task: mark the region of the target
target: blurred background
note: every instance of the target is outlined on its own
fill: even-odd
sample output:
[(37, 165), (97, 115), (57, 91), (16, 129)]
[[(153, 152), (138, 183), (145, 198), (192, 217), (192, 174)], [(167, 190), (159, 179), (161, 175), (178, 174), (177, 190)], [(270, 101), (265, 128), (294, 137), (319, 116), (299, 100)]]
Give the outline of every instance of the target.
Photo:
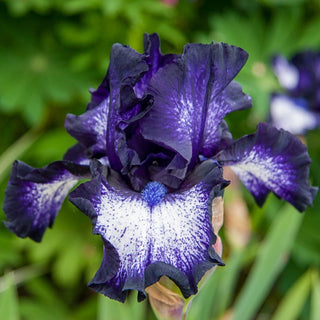
[[(82, 114), (90, 98), (88, 89), (98, 87), (107, 69), (111, 44), (118, 42), (129, 45), (142, 53), (143, 32), (160, 34), (163, 53), (181, 53), (186, 42), (202, 42), (221, 41), (242, 47), (249, 53), (249, 61), (236, 79), (253, 99), (253, 109), (229, 115), (227, 119), (231, 131), (236, 138), (254, 131), (258, 122), (267, 120), (270, 93), (282, 90), (271, 68), (271, 57), (280, 53), (288, 57), (300, 50), (320, 48), (320, 0), (314, 0), (178, 0), (67, 0), (0, 0), (0, 200), (1, 208), (12, 161), (19, 159), (35, 167), (40, 167), (61, 158), (66, 150), (76, 142), (64, 131), (64, 120), (67, 113)], [(250, 320), (320, 319), (320, 196), (316, 198), (314, 206), (302, 214), (270, 194), (264, 208), (258, 208), (246, 190), (236, 185), (225, 192), (225, 225), (220, 232), (224, 245), (223, 258), (227, 266), (219, 268), (195, 298), (187, 320), (231, 319)], [(0, 320), (24, 320), (82, 320), (155, 319), (148, 303), (136, 303), (136, 295), (132, 294), (124, 305), (110, 300), (91, 291), (86, 285), (98, 269), (102, 256), (102, 245), (99, 237), (91, 235), (91, 223), (87, 217), (66, 201), (55, 222), (54, 228), (47, 231), (40, 245), (28, 239), (19, 239), (0, 224)], [(309, 131), (304, 138), (313, 161), (311, 167), (311, 185), (320, 185), (320, 129)], [(5, 220), (4, 211), (0, 208), (0, 221)]]

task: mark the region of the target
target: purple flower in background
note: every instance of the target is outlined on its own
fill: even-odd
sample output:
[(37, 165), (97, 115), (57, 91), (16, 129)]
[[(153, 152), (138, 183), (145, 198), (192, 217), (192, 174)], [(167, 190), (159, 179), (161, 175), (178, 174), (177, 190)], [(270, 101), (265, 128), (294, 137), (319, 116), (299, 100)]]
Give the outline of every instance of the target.
[(145, 288), (158, 281), (161, 276), (166, 275), (178, 285), (184, 297), (197, 293), (197, 285), (206, 271), (217, 265), (224, 265), (214, 248), (216, 241), (211, 219), (211, 203), (213, 199), (223, 196), (224, 189), (229, 183), (222, 178), (222, 166), (230, 166), (253, 195), (259, 205), (263, 204), (270, 190), (302, 211), (312, 204), (317, 189), (310, 186), (308, 181), (310, 160), (306, 148), (295, 136), (266, 124), (259, 124), (256, 133), (234, 141), (223, 118), (230, 112), (251, 107), (251, 100), (233, 80), (245, 63), (248, 56), (244, 50), (223, 43), (199, 44), (187, 44), (181, 55), (161, 55), (159, 38), (155, 33), (144, 37), (144, 53), (140, 54), (127, 46), (116, 44), (112, 47), (109, 68), (103, 81), (97, 90), (91, 92), (92, 97), (85, 113), (81, 115), (67, 115), (65, 128), (79, 142), (67, 152), (63, 160), (55, 162), (41, 169), (34, 169), (21, 162), (15, 162), (9, 181), (4, 206), (7, 219), (6, 226), (20, 237), (29, 237), (36, 241), (40, 241), (47, 227), (51, 227), (65, 197), (80, 179), (88, 179), (69, 194), (69, 200), (91, 219), (94, 233), (102, 237), (104, 244), (104, 253), (101, 266), (89, 285), (95, 290), (119, 301), (125, 301), (128, 290), (137, 290), (139, 300), (145, 299)]
[(279, 128), (283, 128), (296, 135), (304, 134), (309, 130), (315, 129), (320, 123), (320, 52), (306, 51), (294, 55), (289, 61), (282, 56), (276, 56), (273, 60), (273, 68), (281, 86), (287, 91), (283, 93), (272, 94), (270, 105), (270, 115), (272, 124)]

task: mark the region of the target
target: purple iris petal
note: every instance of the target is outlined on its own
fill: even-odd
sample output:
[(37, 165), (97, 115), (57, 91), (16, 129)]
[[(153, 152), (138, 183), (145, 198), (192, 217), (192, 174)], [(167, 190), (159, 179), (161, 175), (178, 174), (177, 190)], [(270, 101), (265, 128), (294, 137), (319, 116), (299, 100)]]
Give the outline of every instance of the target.
[(22, 238), (29, 237), (34, 240), (40, 242), (47, 227), (51, 227), (58, 212), (66, 196), (71, 188), (75, 186), (79, 179), (90, 176), (90, 172), (87, 166), (82, 166), (66, 161), (61, 161), (55, 162), (41, 169), (35, 169), (22, 162), (16, 161), (13, 166), (8, 185), (4, 202), (3, 209), (8, 220), (5, 224), (9, 230), (13, 232)]
[(135, 94), (136, 92), (137, 97), (143, 97), (143, 96), (152, 77), (159, 69), (166, 65), (174, 62), (178, 57), (178, 56), (174, 54), (170, 54), (162, 55), (160, 48), (160, 40), (158, 35), (154, 33), (149, 35), (147, 34), (144, 35), (144, 53), (146, 56), (146, 61), (149, 67), (148, 71), (144, 75), (136, 84), (134, 88)]
[(124, 137), (122, 131), (117, 130), (119, 123), (123, 120), (129, 121), (127, 119), (123, 119), (122, 114), (124, 112), (128, 113), (130, 110), (135, 109), (134, 114), (136, 115), (140, 112), (139, 108), (143, 105), (145, 106), (144, 99), (140, 100), (134, 96), (133, 87), (136, 83), (148, 70), (148, 65), (145, 60), (145, 56), (126, 46), (117, 44), (112, 47), (110, 58), (109, 72), (110, 78), (110, 106), (108, 115), (106, 141), (107, 155), (111, 165), (114, 169), (120, 171), (123, 166), (118, 153), (118, 147)]
[(207, 158), (212, 156), (222, 149), (224, 149), (233, 142), (232, 134), (230, 132), (227, 124), (226, 121), (222, 120), (216, 132), (213, 133), (205, 129), (205, 132), (203, 141), (202, 146), (200, 152), (202, 158), (203, 156)]
[[(158, 71), (151, 80), (147, 92), (154, 96), (154, 106), (141, 122), (141, 131), (143, 136), (148, 139), (177, 152), (185, 159), (189, 166), (194, 165), (201, 147), (207, 119), (208, 113), (212, 113), (216, 120), (207, 122), (207, 132), (211, 131), (217, 134), (219, 126), (224, 116), (235, 109), (249, 106), (249, 98), (243, 99), (244, 95), (239, 90), (239, 86), (232, 84), (230, 90), (226, 88), (243, 66), (247, 59), (247, 53), (239, 48), (220, 43), (208, 45), (192, 44), (186, 46), (180, 59), (176, 63), (167, 65)], [(236, 104), (240, 100), (240, 107)], [(236, 101), (232, 101), (235, 97)]]
[(297, 98), (290, 97), (286, 95), (275, 94), (271, 97), (270, 106), (270, 116), (272, 124), (278, 128), (284, 129), (296, 135), (300, 135), (304, 134), (309, 130), (315, 129), (319, 124), (320, 120), (319, 115), (313, 112), (308, 110), (308, 103), (306, 100)]
[(274, 192), (277, 196), (284, 199), (293, 205), (300, 211), (304, 211), (306, 207), (311, 205), (318, 189), (310, 186), (308, 181), (310, 160), (306, 147), (298, 138), (286, 131), (277, 129), (267, 124), (260, 123), (255, 134), (250, 135), (243, 137), (236, 141), (229, 147), (219, 153), (215, 158), (217, 160), (225, 166), (230, 166), (253, 195), (259, 205), (263, 204), (267, 195), (270, 191)]
[(101, 267), (90, 284), (93, 289), (119, 301), (124, 301), (128, 290), (139, 290), (141, 299), (145, 297), (145, 287), (155, 283), (162, 275), (166, 275), (176, 282), (185, 298), (197, 292), (197, 284), (205, 272), (216, 264), (222, 264), (220, 257), (216, 254), (212, 246), (215, 242), (216, 238), (213, 232), (211, 221), (210, 203), (213, 197), (223, 195), (221, 190), (227, 183), (221, 178), (221, 169), (214, 163), (210, 161), (203, 164), (185, 181), (185, 188), (179, 192), (169, 193), (159, 182), (147, 185), (142, 193), (133, 192), (122, 183), (117, 176), (112, 177), (112, 173), (104, 177), (99, 168), (94, 179), (81, 185), (70, 194), (70, 201), (91, 218), (93, 225), (93, 232), (102, 236), (105, 243), (105, 252)]
[(227, 125), (224, 121), (221, 121), (227, 113), (237, 110), (243, 110), (251, 107), (252, 103), (250, 97), (242, 92), (241, 86), (237, 82), (233, 81), (218, 96), (212, 98), (210, 102), (205, 124), (203, 140), (200, 153), (208, 157), (212, 156), (230, 143), (232, 138)]
[(74, 162), (74, 163), (82, 165), (90, 165), (90, 160), (87, 156), (86, 153), (86, 149), (80, 144), (75, 144), (74, 146), (70, 147), (64, 155), (63, 158), (63, 160)]
[(107, 124), (109, 104), (109, 98), (103, 100), (100, 104), (93, 109), (87, 110), (84, 114), (77, 116), (72, 114), (68, 114), (65, 121), (65, 127), (69, 134), (79, 141), (83, 146), (87, 148), (87, 152), (91, 157), (96, 155), (101, 156), (106, 155), (106, 138)]

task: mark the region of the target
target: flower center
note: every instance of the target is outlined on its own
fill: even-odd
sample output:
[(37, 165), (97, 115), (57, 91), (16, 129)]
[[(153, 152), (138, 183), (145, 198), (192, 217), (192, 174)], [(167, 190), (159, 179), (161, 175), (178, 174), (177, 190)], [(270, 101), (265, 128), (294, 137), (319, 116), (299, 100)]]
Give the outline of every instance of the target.
[(167, 192), (167, 188), (162, 184), (158, 182), (154, 181), (155, 182), (149, 182), (142, 191), (141, 193), (143, 200), (145, 200), (150, 207), (152, 207), (160, 203), (164, 198)]

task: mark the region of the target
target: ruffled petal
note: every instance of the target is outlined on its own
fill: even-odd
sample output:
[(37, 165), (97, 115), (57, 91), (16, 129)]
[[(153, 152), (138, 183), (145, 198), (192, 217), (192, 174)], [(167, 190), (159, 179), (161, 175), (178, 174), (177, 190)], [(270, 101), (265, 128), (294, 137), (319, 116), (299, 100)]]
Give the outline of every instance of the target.
[(274, 192), (278, 197), (282, 198), (290, 203), (300, 211), (304, 211), (307, 206), (311, 206), (318, 188), (310, 187), (308, 180), (309, 174), (310, 159), (305, 145), (295, 136), (286, 131), (277, 129), (268, 124), (260, 123), (255, 134), (245, 136), (236, 141), (229, 147), (222, 151), (215, 157), (222, 165), (231, 167), (254, 197), (257, 203), (261, 206), (264, 202), (267, 196), (270, 191)]
[(20, 237), (24, 238), (29, 237), (34, 240), (40, 242), (47, 227), (52, 227), (55, 218), (67, 194), (71, 188), (75, 186), (79, 179), (90, 177), (89, 166), (80, 166), (68, 161), (58, 161), (40, 169), (35, 169), (20, 161), (16, 161), (13, 166), (6, 192), (3, 208), (8, 220), (5, 224), (8, 229)]
[(168, 64), (172, 63), (176, 60), (178, 56), (174, 54), (170, 54), (162, 55), (160, 48), (160, 41), (159, 36), (155, 33), (151, 34), (144, 34), (144, 53), (146, 57), (146, 61), (149, 67), (148, 71), (144, 75), (136, 84), (134, 88), (135, 93), (140, 99), (144, 95), (148, 85), (152, 77), (159, 69)]
[(199, 166), (189, 177), (185, 182), (181, 192), (171, 193), (166, 193), (163, 185), (157, 182), (146, 187), (142, 193), (137, 193), (127, 188), (114, 173), (108, 174), (105, 178), (99, 169), (94, 179), (81, 185), (70, 194), (69, 200), (92, 219), (93, 227), (93, 232), (102, 236), (105, 245), (103, 260), (100, 268), (90, 284), (93, 289), (110, 297), (123, 302), (127, 295), (127, 290), (138, 290), (140, 299), (145, 298), (145, 288), (158, 281), (161, 276), (165, 275), (169, 277), (180, 287), (182, 294), (186, 297), (197, 292), (197, 284), (205, 272), (214, 265), (223, 263), (212, 246), (217, 239), (212, 230), (210, 201), (217, 196), (222, 196), (222, 190), (227, 184), (222, 178), (220, 168), (212, 161), (207, 161)]
[(86, 154), (91, 157), (103, 156), (106, 155), (106, 138), (107, 124), (109, 104), (109, 98), (103, 100), (99, 105), (92, 109), (88, 110), (83, 114), (78, 116), (72, 114), (68, 114), (65, 121), (65, 127), (68, 133), (76, 139), (87, 149)]
[(140, 112), (144, 112), (151, 97), (145, 97), (140, 99), (136, 97), (133, 88), (136, 83), (149, 69), (145, 55), (137, 53), (136, 51), (126, 46), (115, 44), (112, 48), (111, 52), (109, 69), (110, 79), (110, 104), (108, 116), (107, 126), (106, 141), (107, 155), (109, 159), (111, 167), (118, 171), (122, 169), (123, 165), (118, 154), (120, 144), (125, 145), (122, 140), (125, 139), (123, 131), (126, 127), (121, 127), (121, 122), (123, 121), (122, 125), (126, 122), (130, 121), (131, 118), (138, 116)]
[(200, 151), (200, 155), (205, 157), (206, 158), (212, 157), (215, 154), (219, 151), (226, 148), (229, 145), (233, 142), (232, 134), (229, 130), (228, 125), (226, 121), (222, 120), (218, 128), (214, 133), (207, 130), (205, 132), (204, 140)]
[(227, 126), (222, 120), (225, 116), (227, 114), (233, 111), (246, 109), (251, 107), (252, 105), (251, 97), (243, 93), (241, 86), (237, 82), (233, 81), (217, 96), (213, 96), (210, 102), (205, 125), (202, 145), (201, 148), (200, 153), (207, 157), (211, 157), (212, 156), (230, 143), (232, 138)]
[(99, 87), (95, 90), (91, 88), (89, 91), (91, 95), (91, 99), (87, 106), (87, 110), (89, 110), (93, 109), (101, 104), (104, 100), (109, 99), (110, 92), (109, 83), (109, 73), (107, 70), (107, 73), (105, 77)]
[[(230, 90), (226, 88), (243, 66), (247, 59), (247, 53), (239, 48), (221, 43), (214, 44), (209, 45), (191, 44), (186, 46), (180, 59), (176, 63), (167, 65), (158, 71), (151, 80), (147, 92), (154, 96), (154, 106), (141, 122), (141, 132), (145, 138), (179, 153), (187, 162), (189, 166), (194, 165), (202, 145), (206, 122), (209, 113), (214, 114), (207, 125), (207, 131), (217, 132), (222, 118), (229, 112), (238, 109), (237, 102), (241, 101), (241, 107), (245, 105), (242, 102), (243, 95), (238, 85), (231, 84)], [(216, 121), (210, 121), (214, 116)]]
[(86, 150), (81, 144), (75, 144), (67, 150), (63, 157), (63, 160), (70, 161), (75, 163), (77, 164), (90, 166), (90, 159), (87, 157)]
[(308, 110), (308, 103), (305, 99), (292, 98), (286, 95), (276, 95), (276, 94), (271, 97), (270, 106), (270, 119), (272, 124), (278, 128), (284, 129), (296, 135), (303, 135), (309, 130), (315, 129), (320, 123), (320, 118), (318, 114)]

